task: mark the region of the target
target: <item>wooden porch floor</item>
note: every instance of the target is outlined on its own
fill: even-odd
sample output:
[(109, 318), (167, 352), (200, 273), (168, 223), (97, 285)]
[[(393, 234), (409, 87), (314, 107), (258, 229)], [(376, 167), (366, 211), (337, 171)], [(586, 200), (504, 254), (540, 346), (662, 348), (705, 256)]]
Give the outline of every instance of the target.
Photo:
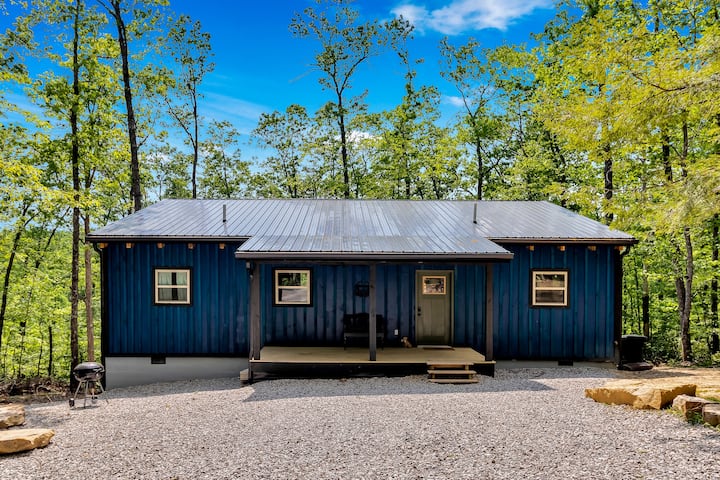
[(377, 360), (373, 362), (369, 360), (368, 348), (317, 347), (286, 347), (266, 346), (261, 349), (260, 361), (279, 362), (299, 362), (330, 363), (347, 362), (354, 363), (420, 363), (425, 364), (429, 362), (444, 363), (460, 362), (467, 363), (485, 363), (485, 356), (470, 348), (463, 348), (457, 347), (452, 349), (419, 347), (413, 348), (391, 348), (377, 349)]
[(449, 348), (418, 347), (414, 348), (390, 348), (378, 349), (375, 361), (369, 361), (369, 352), (367, 348), (317, 347), (288, 347), (266, 346), (261, 349), (259, 360), (250, 360), (249, 370), (250, 378), (267, 377), (284, 378), (303, 377), (330, 378), (357, 375), (402, 375), (427, 373), (427, 363), (446, 364), (472, 364), (477, 372), (484, 375), (494, 376), (495, 362), (486, 360), (482, 354), (470, 348), (457, 347)]

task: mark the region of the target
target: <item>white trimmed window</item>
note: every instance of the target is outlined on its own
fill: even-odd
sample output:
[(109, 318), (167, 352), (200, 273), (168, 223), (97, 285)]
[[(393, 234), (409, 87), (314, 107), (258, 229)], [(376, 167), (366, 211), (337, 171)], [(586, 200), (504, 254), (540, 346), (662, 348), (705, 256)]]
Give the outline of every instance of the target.
[(274, 303), (277, 305), (311, 305), (311, 273), (310, 269), (276, 269), (274, 272)]
[(155, 293), (155, 304), (166, 304), (189, 305), (191, 302), (191, 269), (155, 269), (154, 279)]
[(564, 307), (568, 306), (568, 272), (555, 270), (534, 270), (532, 273), (532, 306), (545, 307), (543, 306), (554, 307)]

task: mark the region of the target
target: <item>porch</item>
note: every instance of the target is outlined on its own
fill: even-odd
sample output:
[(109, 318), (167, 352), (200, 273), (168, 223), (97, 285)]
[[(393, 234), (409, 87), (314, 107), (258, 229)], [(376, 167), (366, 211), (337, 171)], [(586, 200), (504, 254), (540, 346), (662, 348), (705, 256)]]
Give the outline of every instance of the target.
[(368, 348), (318, 347), (290, 347), (266, 346), (261, 349), (260, 360), (249, 360), (248, 381), (269, 378), (335, 378), (351, 376), (371, 376), (375, 375), (398, 376), (427, 373), (428, 364), (470, 364), (479, 375), (494, 376), (495, 362), (486, 360), (485, 356), (471, 348), (459, 347), (446, 347), (386, 348), (378, 350), (374, 361), (369, 360)]

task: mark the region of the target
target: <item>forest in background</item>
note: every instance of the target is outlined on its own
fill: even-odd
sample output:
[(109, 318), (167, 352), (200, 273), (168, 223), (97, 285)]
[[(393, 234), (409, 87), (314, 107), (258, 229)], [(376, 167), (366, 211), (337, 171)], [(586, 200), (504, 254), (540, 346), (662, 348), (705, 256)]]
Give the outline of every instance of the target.
[[(415, 69), (423, 57), (413, 50), (413, 26), (402, 18), (386, 21), (362, 17), (349, 0), (328, 0), (310, 4), (287, 22), (297, 42), (312, 42), (316, 56), (308, 59), (328, 102), (315, 113), (298, 104), (260, 116), (251, 140), (267, 153), (263, 159), (243, 157), (237, 129), (203, 114), (202, 82), (214, 68), (211, 35), (190, 17), (175, 15), (166, 0), (33, 0), (0, 39), (0, 255), (2, 282), (0, 308), (0, 377), (69, 376), (70, 366), (99, 356), (98, 256), (83, 237), (93, 230), (163, 198), (306, 197), (347, 198), (548, 200), (634, 235), (639, 241), (624, 258), (624, 332), (648, 334), (650, 359), (720, 366), (718, 312), (720, 180), (720, 10), (719, 1), (560, 0), (555, 15), (532, 45), (504, 45), (489, 50), (473, 40), (457, 45), (447, 38), (440, 42), (442, 79), (453, 85), (460, 101), (454, 122), (441, 124), (439, 87), (418, 84)], [(376, 112), (366, 101), (367, 87), (357, 82), (357, 74), (376, 56), (393, 56), (406, 75), (394, 109)], [(30, 58), (48, 67), (40, 74), (26, 68)]]

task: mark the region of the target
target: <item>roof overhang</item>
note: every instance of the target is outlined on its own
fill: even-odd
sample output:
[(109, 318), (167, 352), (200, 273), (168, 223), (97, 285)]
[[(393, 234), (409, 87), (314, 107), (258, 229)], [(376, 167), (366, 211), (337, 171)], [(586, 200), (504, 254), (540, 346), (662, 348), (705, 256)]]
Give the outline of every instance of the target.
[(614, 239), (610, 238), (606, 239), (580, 238), (507, 238), (493, 237), (489, 239), (498, 244), (520, 244), (525, 245), (536, 244), (559, 245), (563, 244), (566, 245), (572, 244), (581, 245), (611, 245), (628, 246), (637, 244), (638, 240), (634, 238), (618, 238)]
[(86, 240), (91, 243), (129, 242), (183, 242), (206, 243), (232, 243), (230, 242), (244, 243), (250, 238), (246, 236), (239, 237), (235, 236), (212, 237), (204, 236), (187, 236), (177, 235), (173, 236), (161, 235), (149, 235), (145, 236), (133, 235), (91, 235), (86, 236)]
[(415, 252), (410, 253), (396, 252), (271, 252), (245, 251), (238, 249), (235, 254), (237, 259), (254, 260), (285, 261), (353, 261), (368, 262), (375, 261), (382, 262), (386, 261), (435, 262), (488, 262), (511, 261), (515, 255), (511, 252), (485, 253), (470, 254), (466, 253), (457, 254), (451, 253), (442, 254)]

